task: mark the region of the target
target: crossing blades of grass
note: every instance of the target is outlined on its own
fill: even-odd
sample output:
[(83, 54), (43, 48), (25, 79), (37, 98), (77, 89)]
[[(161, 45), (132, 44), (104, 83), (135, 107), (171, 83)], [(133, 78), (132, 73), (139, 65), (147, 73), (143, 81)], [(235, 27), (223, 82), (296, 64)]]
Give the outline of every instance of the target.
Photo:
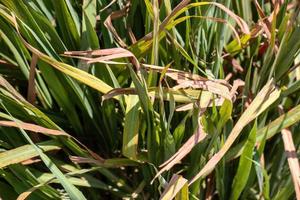
[(207, 135), (204, 131), (202, 125), (200, 124), (193, 136), (189, 138), (179, 150), (170, 158), (162, 164), (160, 166), (161, 168), (159, 172), (155, 175), (155, 179), (156, 178), (162, 174), (164, 172), (169, 170), (176, 164), (180, 162), (182, 158), (186, 156), (193, 148), (195, 146), (200, 142), (204, 140)]
[[(39, 155), (31, 145), (26, 145), (10, 150), (0, 153), (0, 168), (3, 168), (9, 165), (22, 162), (30, 159), (35, 157)], [(61, 149), (61, 147), (58, 143), (53, 140), (49, 140), (51, 141), (48, 141), (36, 144), (39, 148), (40, 148), (45, 152), (59, 150)]]
[[(79, 190), (72, 184), (68, 181), (64, 175), (59, 169), (45, 153), (37, 146), (36, 146), (21, 126), (19, 128), (22, 134), (34, 149), (37, 153), (44, 163), (48, 168), (56, 177), (60, 182), (64, 188), (68, 193), (72, 199), (86, 199), (80, 190)], [(6, 107), (3, 105), (2, 100), (0, 102), (1, 104), (6, 110), (7, 111)]]
[(172, 199), (177, 195), (181, 195), (182, 199), (184, 200), (188, 199), (188, 194), (186, 190), (187, 190), (187, 180), (182, 177), (183, 176), (177, 175), (175, 173), (171, 179), (163, 193), (160, 198), (161, 200), (165, 200)]
[(224, 145), (219, 152), (212, 157), (207, 164), (203, 167), (201, 171), (189, 181), (189, 184), (191, 184), (204, 175), (206, 175), (212, 170), (225, 154), (238, 136), (239, 134), (246, 125), (258, 116), (264, 111), (275, 101), (276, 101), (280, 94), (280, 91), (274, 86), (273, 81), (269, 81), (256, 97), (251, 104), (238, 120), (231, 132)]

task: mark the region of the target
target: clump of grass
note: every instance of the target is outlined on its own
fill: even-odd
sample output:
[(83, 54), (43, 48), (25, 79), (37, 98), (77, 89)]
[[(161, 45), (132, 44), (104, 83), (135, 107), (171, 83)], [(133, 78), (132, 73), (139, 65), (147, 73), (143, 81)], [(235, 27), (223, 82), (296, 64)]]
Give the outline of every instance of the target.
[(297, 1), (235, 1), (223, 0), (216, 2), (186, 0), (180, 1), (145, 1), (67, 0), (52, 1), (44, 0), (20, 1), (0, 0), (0, 189), (0, 199), (128, 199), (133, 198), (144, 199), (300, 199), (299, 163), (298, 158), (300, 138), (297, 134), (299, 130), (300, 110), (299, 100), (300, 78), (299, 72), (300, 46), (299, 5)]

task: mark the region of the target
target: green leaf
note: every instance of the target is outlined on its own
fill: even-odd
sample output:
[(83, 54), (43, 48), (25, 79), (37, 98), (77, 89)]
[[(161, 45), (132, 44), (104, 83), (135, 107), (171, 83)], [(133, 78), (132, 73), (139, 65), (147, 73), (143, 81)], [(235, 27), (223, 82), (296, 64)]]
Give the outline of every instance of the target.
[(233, 181), (230, 199), (235, 200), (239, 199), (239, 197), (241, 194), (244, 188), (245, 187), (249, 177), (252, 165), (252, 158), (256, 140), (257, 124), (257, 122), (255, 122), (247, 140), (246, 144), (245, 144), (243, 152), (240, 158), (238, 168)]
[(123, 144), (122, 151), (123, 155), (131, 159), (136, 160), (137, 160), (137, 153), (139, 134), (140, 121), (139, 123), (140, 110), (139, 112), (140, 105), (138, 100), (138, 96), (130, 96), (126, 98), (126, 105), (127, 103), (125, 118), (123, 136)]
[(231, 56), (234, 56), (235, 55), (245, 47), (250, 39), (251, 39), (250, 34), (246, 34), (241, 37), (240, 41), (239, 41), (236, 39), (235, 39), (228, 44), (225, 48), (227, 52), (231, 54)]
[[(28, 135), (27, 134), (21, 127), (20, 130), (22, 134), (34, 149), (37, 153), (41, 159), (48, 168), (56, 177), (68, 193), (72, 199), (86, 199), (80, 191), (73, 185), (68, 181), (64, 175), (59, 169), (39, 147), (35, 145)], [(3, 104), (1, 99), (0, 98), (0, 103), (9, 114), (11, 115)], [(14, 120), (17, 124), (18, 123), (15, 119), (11, 116)]]
[[(39, 155), (35, 149), (32, 145), (24, 145), (20, 147), (19, 147), (0, 153), (0, 168), (3, 168), (9, 165), (23, 162), (24, 161), (28, 160), (35, 157)], [(61, 148), (61, 146), (57, 142), (53, 140), (50, 140), (48, 141), (36, 144), (43, 152), (46, 152), (56, 150), (60, 150)]]
[(230, 101), (226, 99), (225, 99), (220, 109), (219, 114), (220, 115), (219, 120), (217, 124), (217, 129), (219, 133), (225, 124), (230, 118), (232, 113), (233, 103)]
[[(70, 49), (77, 49), (80, 43), (80, 27), (78, 27), (78, 20), (77, 13), (74, 12), (69, 0), (59, 0), (51, 3), (54, 3), (52, 4), (55, 9), (56, 17), (58, 24), (61, 28), (60, 30), (61, 30), (62, 37)], [(65, 27), (67, 28), (62, 28)]]

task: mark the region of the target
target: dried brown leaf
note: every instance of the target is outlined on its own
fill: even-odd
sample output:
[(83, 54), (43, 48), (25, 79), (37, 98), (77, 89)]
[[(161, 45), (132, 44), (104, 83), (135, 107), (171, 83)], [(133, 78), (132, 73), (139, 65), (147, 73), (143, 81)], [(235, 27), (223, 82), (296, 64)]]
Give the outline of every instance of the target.
[[(293, 181), (297, 200), (300, 200), (300, 170), (299, 161), (297, 157), (297, 154), (295, 146), (293, 140), (291, 131), (287, 128), (283, 129), (282, 129), (281, 133), (284, 145), (285, 151), (287, 157), (288, 163), (291, 173)], [(283, 111), (282, 106), (280, 106), (279, 109), (280, 114), (284, 114)]]
[(2, 121), (4, 120), (0, 121), (0, 126), (11, 127), (19, 128), (19, 127), (25, 130), (31, 131), (37, 133), (43, 133), (47, 135), (62, 136), (69, 136), (68, 134), (62, 131), (51, 129), (45, 128), (41, 126), (28, 123), (21, 122), (9, 121)]
[(244, 127), (270, 106), (271, 104), (277, 100), (280, 94), (280, 92), (274, 85), (272, 80), (267, 83), (257, 95), (256, 97), (250, 105), (242, 115), (233, 128), (230, 134), (225, 143), (218, 153), (215, 154), (207, 163), (196, 176), (195, 176), (189, 181), (189, 185), (193, 183), (201, 177), (208, 174), (210, 172), (214, 169), (217, 164), (223, 157), (232, 145)]
[(114, 37), (116, 41), (121, 47), (126, 48), (127, 46), (123, 40), (121, 39), (113, 25), (112, 20), (113, 20), (117, 19), (126, 15), (130, 6), (130, 0), (126, 5), (125, 7), (120, 10), (113, 12), (109, 15), (108, 16), (104, 22), (105, 27), (111, 32)]
[(160, 169), (158, 173), (155, 176), (153, 180), (157, 178), (159, 176), (164, 172), (169, 170), (175, 165), (179, 163), (193, 148), (196, 145), (205, 139), (207, 135), (204, 131), (202, 125), (200, 124), (196, 131), (185, 143), (174, 155), (162, 164), (159, 166), (163, 169)]

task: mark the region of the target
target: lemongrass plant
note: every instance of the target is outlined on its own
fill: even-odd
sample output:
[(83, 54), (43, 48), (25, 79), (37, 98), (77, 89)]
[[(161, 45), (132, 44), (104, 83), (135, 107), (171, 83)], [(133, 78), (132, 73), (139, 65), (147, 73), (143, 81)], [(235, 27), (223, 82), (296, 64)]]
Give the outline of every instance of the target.
[(247, 1), (151, 0), (29, 0), (0, 0), (0, 199), (159, 199), (300, 199), (299, 143), (300, 97), (300, 45), (299, 2), (294, 0), (278, 1), (251, 0)]

